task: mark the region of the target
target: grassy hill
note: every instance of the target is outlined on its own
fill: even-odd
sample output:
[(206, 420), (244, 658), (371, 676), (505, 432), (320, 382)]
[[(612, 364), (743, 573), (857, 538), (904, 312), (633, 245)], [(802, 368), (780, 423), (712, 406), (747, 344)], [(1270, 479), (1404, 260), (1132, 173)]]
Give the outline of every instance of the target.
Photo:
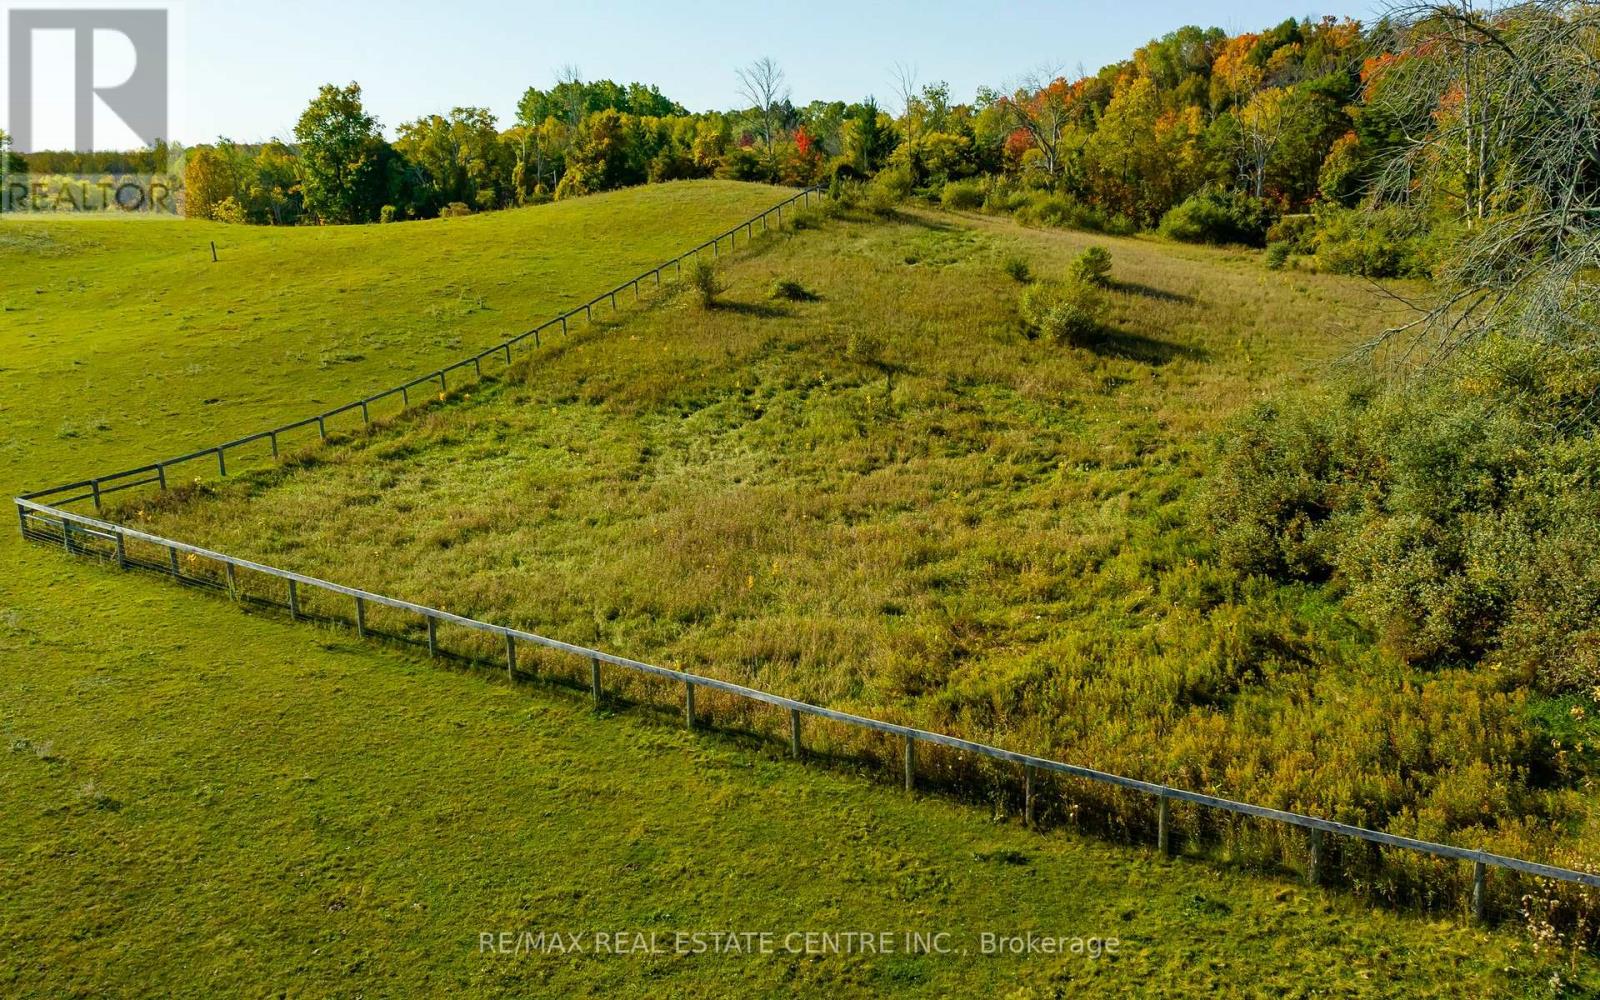
[[(25, 996), (139, 993), (761, 995), (853, 992), (1183, 995), (1210, 986), (1267, 994), (1524, 995), (1553, 969), (1514, 934), (1372, 911), (1349, 898), (1061, 833), (1031, 835), (1008, 818), (794, 765), (730, 737), (688, 736), (640, 712), (597, 716), (567, 696), (442, 669), (337, 632), (290, 627), (160, 584), (65, 559), (0, 535), (0, 881), (0, 993)], [(740, 259), (726, 307), (704, 313), (675, 298), (554, 348), (521, 374), (353, 445), (143, 514), (160, 527), (353, 583), (587, 639), (823, 700), (1032, 740), (1050, 723), (1080, 755), (1234, 724), (1093, 647), (1121, 633), (1157, 645), (1184, 629), (1149, 613), (1204, 544), (1184, 526), (1206, 432), (1251, 394), (1334, 354), (1371, 321), (1360, 286), (1325, 278), (1272, 275), (1227, 254), (1117, 241), (1116, 334), (1086, 352), (1028, 341), (1014, 322), (1002, 258), (1022, 253), (1041, 273), (1064, 266), (1080, 238), (917, 216), (893, 225), (839, 221)], [(655, 187), (479, 219), (330, 231), (31, 222), (0, 227), (7, 477), (14, 490), (204, 444), (384, 385), (550, 314), (778, 200), (773, 189), (711, 184)], [(1118, 957), (806, 956), (483, 956), (480, 932), (539, 930), (942, 930), (971, 950), (984, 930), (1122, 938)], [(1101, 665), (1053, 700), (1024, 698), (1044, 662)], [(771, 302), (773, 277), (798, 279), (817, 301)]]

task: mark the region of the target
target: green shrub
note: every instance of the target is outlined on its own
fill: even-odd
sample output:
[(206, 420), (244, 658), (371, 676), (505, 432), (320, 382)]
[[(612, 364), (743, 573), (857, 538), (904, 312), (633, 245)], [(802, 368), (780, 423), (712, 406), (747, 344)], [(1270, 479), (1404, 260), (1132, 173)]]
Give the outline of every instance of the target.
[(1027, 324), (1039, 336), (1055, 344), (1080, 345), (1092, 339), (1100, 330), (1105, 311), (1104, 298), (1098, 288), (1085, 282), (1073, 280), (1064, 282), (1037, 282), (1025, 288), (1020, 301), (1020, 311)]
[(940, 200), (945, 208), (960, 210), (974, 210), (983, 206), (985, 197), (981, 184), (975, 180), (963, 180), (946, 183), (940, 195)]
[(770, 297), (774, 299), (792, 301), (808, 301), (815, 300), (817, 296), (803, 286), (800, 282), (789, 279), (777, 279), (771, 288)]
[(1379, 277), (1426, 276), (1429, 272), (1429, 227), (1420, 215), (1400, 207), (1349, 209), (1327, 206), (1316, 213), (1315, 230), (1310, 238), (1319, 266), (1334, 273)]
[(887, 216), (893, 215), (899, 205), (911, 195), (915, 181), (910, 169), (902, 166), (886, 169), (880, 172), (867, 185), (867, 208), (876, 215)]
[(1261, 405), (1241, 420), (1230, 437), (1209, 488), (1207, 507), (1221, 557), (1241, 570), (1282, 579), (1337, 582), (1348, 608), (1395, 654), (1410, 662), (1433, 664), (1486, 659), (1548, 691), (1589, 690), (1600, 681), (1600, 526), (1600, 419), (1591, 404), (1600, 393), (1600, 356), (1554, 353), (1530, 343), (1496, 340), (1472, 349), (1447, 370), (1383, 393), (1362, 385), (1333, 398)]
[(1269, 227), (1264, 236), (1268, 244), (1279, 243), (1286, 243), (1290, 253), (1307, 254), (1314, 252), (1315, 216), (1307, 213), (1282, 216)]
[(397, 214), (397, 208), (393, 205), (385, 205), (380, 208), (379, 223), (387, 224), (395, 222)]
[(701, 306), (707, 308), (714, 306), (718, 297), (726, 290), (726, 286), (713, 262), (702, 255), (697, 257), (690, 267), (687, 281), (694, 291)]
[(1073, 280), (1102, 288), (1109, 284), (1112, 261), (1111, 253), (1103, 247), (1095, 245), (1087, 248), (1076, 258), (1072, 265), (1070, 275)]
[(1273, 270), (1280, 270), (1288, 263), (1292, 248), (1290, 242), (1268, 242), (1265, 257), (1266, 266)]
[(1159, 230), (1162, 235), (1181, 242), (1262, 246), (1273, 214), (1267, 202), (1238, 191), (1223, 192), (1209, 189), (1195, 194), (1167, 212), (1160, 222)]
[(472, 214), (471, 209), (465, 203), (459, 202), (452, 202), (440, 209), (439, 218), (451, 218), (468, 216)]
[(1013, 193), (1003, 204), (1003, 209), (1012, 213), (1024, 224), (1044, 227), (1065, 228), (1118, 235), (1129, 234), (1138, 228), (1125, 218), (1107, 215), (1099, 208), (1082, 204), (1068, 195), (1053, 192), (1036, 191)]
[(1002, 269), (1006, 275), (1019, 283), (1026, 283), (1031, 280), (1031, 270), (1029, 262), (1021, 256), (1012, 255), (1005, 258), (1002, 262)]

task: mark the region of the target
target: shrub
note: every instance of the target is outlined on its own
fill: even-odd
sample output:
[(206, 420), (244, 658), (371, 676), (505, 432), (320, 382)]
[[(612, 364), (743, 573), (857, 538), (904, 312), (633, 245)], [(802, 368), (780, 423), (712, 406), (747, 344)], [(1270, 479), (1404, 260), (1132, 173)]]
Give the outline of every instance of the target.
[(1265, 259), (1266, 266), (1273, 270), (1280, 270), (1287, 264), (1292, 248), (1290, 242), (1269, 242), (1266, 250)]
[(443, 218), (462, 217), (472, 215), (471, 209), (464, 202), (452, 202), (440, 209), (439, 217)]
[(1269, 246), (1274, 243), (1285, 243), (1291, 253), (1306, 254), (1314, 252), (1313, 238), (1315, 231), (1315, 217), (1310, 214), (1283, 215), (1268, 228), (1265, 238)]
[(1075, 259), (1070, 274), (1073, 280), (1098, 287), (1105, 287), (1109, 282), (1112, 260), (1110, 252), (1101, 246), (1096, 245), (1089, 247)]
[(1005, 258), (1002, 262), (1002, 269), (1006, 275), (1019, 283), (1028, 283), (1031, 279), (1031, 269), (1029, 263), (1024, 257), (1013, 255)]
[(893, 214), (900, 203), (909, 197), (914, 187), (914, 179), (909, 169), (903, 166), (883, 170), (870, 181), (867, 187), (867, 208), (878, 216), (888, 216)]
[(946, 183), (939, 198), (945, 208), (960, 210), (976, 210), (984, 205), (984, 192), (979, 182), (975, 180), (963, 180)]
[(1347, 606), (1393, 653), (1410, 662), (1433, 664), (1486, 659), (1547, 691), (1589, 690), (1600, 683), (1600, 590), (1591, 567), (1600, 564), (1600, 419), (1590, 405), (1600, 390), (1600, 355), (1555, 353), (1528, 342), (1487, 341), (1424, 381), (1382, 393), (1361, 385), (1332, 398), (1258, 407), (1239, 422), (1209, 487), (1208, 512), (1222, 558), (1244, 571), (1286, 579), (1338, 581)]
[(774, 282), (769, 296), (774, 299), (793, 301), (811, 301), (817, 298), (815, 294), (804, 287), (800, 282), (789, 279), (779, 279)]
[(1382, 208), (1352, 209), (1324, 207), (1316, 215), (1314, 232), (1309, 238), (1320, 266), (1335, 273), (1379, 277), (1426, 276), (1429, 272), (1429, 231), (1426, 222), (1418, 214), (1396, 206)]
[(1017, 192), (1007, 196), (1001, 204), (1001, 210), (1013, 212), (1020, 222), (1030, 225), (1126, 235), (1133, 232), (1138, 228), (1124, 217), (1107, 215), (1097, 207), (1085, 205), (1067, 195), (1053, 192), (1034, 191), (1030, 192)]
[(713, 262), (702, 255), (697, 257), (689, 269), (688, 280), (690, 286), (694, 291), (701, 306), (707, 308), (714, 306), (718, 297), (726, 290), (726, 286)]
[(1064, 282), (1036, 282), (1024, 290), (1019, 304), (1023, 318), (1036, 334), (1056, 344), (1079, 345), (1091, 339), (1099, 330), (1105, 311), (1104, 297), (1095, 286), (1076, 280)]
[(380, 208), (379, 223), (388, 224), (396, 222), (397, 210), (394, 205), (385, 205)]
[(1181, 242), (1262, 246), (1271, 220), (1271, 209), (1266, 202), (1239, 191), (1222, 192), (1204, 189), (1168, 211), (1161, 221), (1159, 230), (1162, 235)]

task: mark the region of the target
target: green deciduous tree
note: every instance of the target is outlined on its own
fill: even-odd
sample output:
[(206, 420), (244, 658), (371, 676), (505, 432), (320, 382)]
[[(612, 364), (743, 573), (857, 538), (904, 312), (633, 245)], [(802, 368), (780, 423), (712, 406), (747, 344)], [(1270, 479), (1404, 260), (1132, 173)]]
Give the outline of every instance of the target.
[(377, 121), (363, 109), (360, 85), (353, 82), (347, 86), (324, 85), (298, 121), (294, 132), (299, 147), (303, 194), (306, 210), (319, 221), (333, 223), (374, 221), (384, 200), (390, 149), (382, 137)]

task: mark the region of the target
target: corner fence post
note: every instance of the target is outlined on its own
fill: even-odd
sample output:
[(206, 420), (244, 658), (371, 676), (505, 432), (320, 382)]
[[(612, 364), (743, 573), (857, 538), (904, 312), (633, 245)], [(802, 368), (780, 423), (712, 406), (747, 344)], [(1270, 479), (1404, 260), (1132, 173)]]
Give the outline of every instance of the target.
[(799, 760), (803, 754), (801, 722), (801, 712), (797, 709), (791, 709), (789, 713), (790, 717), (790, 747), (792, 758)]
[(365, 638), (367, 634), (365, 608), (365, 600), (360, 597), (354, 597), (355, 609), (355, 619), (356, 629), (358, 637)]
[(1157, 832), (1157, 844), (1159, 853), (1165, 857), (1171, 857), (1170, 836), (1170, 805), (1169, 800), (1166, 796), (1162, 796), (1158, 799)]
[(1473, 861), (1473, 877), (1471, 903), (1473, 918), (1479, 922), (1483, 922), (1485, 918), (1486, 904), (1486, 864), (1481, 861)]
[(601, 684), (601, 667), (599, 659), (595, 658), (591, 660), (591, 688), (594, 705), (597, 709), (601, 704), (603, 696)]
[(695, 701), (695, 685), (691, 682), (685, 681), (685, 724), (688, 729), (695, 729), (697, 724)]
[(1312, 828), (1310, 835), (1310, 850), (1307, 880), (1310, 885), (1319, 885), (1322, 877), (1323, 831), (1319, 828)]
[(914, 793), (915, 789), (916, 759), (916, 739), (907, 733), (904, 737), (904, 781), (905, 791), (909, 794)]
[(517, 666), (516, 640), (514, 636), (508, 633), (505, 636), (507, 675), (509, 680), (515, 681)]
[(1024, 765), (1024, 818), (1025, 826), (1030, 829), (1036, 829), (1035, 808), (1036, 769), (1031, 765)]

